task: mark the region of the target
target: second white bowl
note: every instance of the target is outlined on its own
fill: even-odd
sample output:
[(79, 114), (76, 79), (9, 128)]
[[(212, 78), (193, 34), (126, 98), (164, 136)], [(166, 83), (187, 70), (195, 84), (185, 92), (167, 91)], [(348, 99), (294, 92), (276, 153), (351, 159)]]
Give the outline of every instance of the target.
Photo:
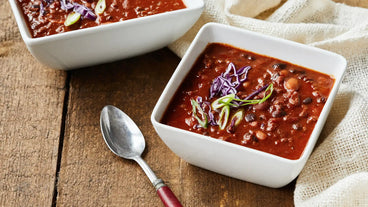
[[(346, 67), (346, 60), (341, 56), (331, 52), (294, 42), (265, 35), (233, 27), (213, 23), (209, 23), (202, 28), (191, 45), (165, 88), (152, 113), (151, 120), (154, 127), (161, 138), (171, 150), (183, 159), (192, 164), (224, 175), (270, 187), (281, 187), (289, 183), (300, 173), (312, 151), (324, 124), (331, 107)], [(176, 92), (197, 59), (208, 44), (213, 42), (224, 43), (242, 49), (281, 60), (335, 76), (335, 83), (326, 102), (317, 122), (306, 146), (300, 158), (296, 160), (292, 160), (288, 159), (228, 142), (170, 126), (161, 123), (161, 120), (169, 104)]]
[(174, 41), (184, 34), (197, 20), (202, 12), (204, 5), (203, 0), (183, 0), (187, 8), (129, 20), (69, 32), (38, 38), (32, 38), (21, 10), (16, 0), (9, 0), (12, 9), (22, 37), (31, 54), (42, 63), (54, 69), (71, 69), (93, 65), (117, 60), (134, 56), (159, 49)]

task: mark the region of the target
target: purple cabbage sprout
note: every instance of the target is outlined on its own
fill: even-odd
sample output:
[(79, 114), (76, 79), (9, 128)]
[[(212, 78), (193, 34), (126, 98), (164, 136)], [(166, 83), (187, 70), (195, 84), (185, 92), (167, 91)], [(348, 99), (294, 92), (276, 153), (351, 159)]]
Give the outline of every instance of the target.
[(92, 10), (85, 6), (77, 3), (74, 3), (74, 6), (73, 11), (78, 13), (82, 15), (83, 17), (94, 21), (97, 17)]
[(211, 106), (210, 102), (206, 101), (204, 102), (202, 103), (206, 105), (207, 105), (208, 108), (208, 112), (206, 112), (208, 117), (208, 123), (213, 126), (217, 126), (218, 125), (216, 121), (213, 112), (212, 114)]
[(46, 12), (44, 6), (42, 2), (40, 4), (40, 14), (43, 16), (45, 13)]
[(70, 10), (74, 8), (74, 4), (71, 3), (67, 0), (60, 0), (61, 8), (66, 11)]
[[(60, 0), (61, 8), (66, 11), (73, 9), (74, 12), (81, 14), (82, 17), (85, 18), (89, 19), (93, 21), (96, 20), (97, 17), (91, 9), (83, 5), (76, 3), (72, 3), (67, 0)], [(54, 1), (52, 0), (46, 0), (49, 1)]]
[(226, 71), (219, 76), (214, 79), (211, 85), (210, 90), (210, 98), (212, 98), (217, 95), (222, 96), (220, 97), (225, 96), (231, 94), (235, 94), (237, 93), (237, 89), (247, 78), (248, 71), (251, 69), (251, 66), (246, 66), (239, 68), (241, 69), (236, 70), (234, 63), (230, 63), (227, 68)]
[(46, 8), (47, 7), (55, 0), (45, 0), (46, 4), (46, 6), (44, 5), (43, 1), (41, 1), (40, 6), (40, 13), (42, 16), (46, 14), (45, 6)]

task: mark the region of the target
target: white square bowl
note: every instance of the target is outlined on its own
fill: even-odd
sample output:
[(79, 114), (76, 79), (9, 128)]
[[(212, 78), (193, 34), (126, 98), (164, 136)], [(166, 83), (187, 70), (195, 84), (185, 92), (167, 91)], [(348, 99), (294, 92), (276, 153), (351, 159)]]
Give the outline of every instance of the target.
[[(288, 184), (300, 173), (312, 151), (322, 129), (331, 107), (344, 73), (346, 66), (346, 60), (341, 56), (331, 52), (294, 42), (249, 31), (224, 25), (213, 23), (208, 23), (199, 32), (187, 51), (167, 85), (153, 110), (151, 117), (151, 121), (158, 134), (167, 146), (181, 158), (194, 165), (225, 175), (265, 186), (277, 188)], [(160, 122), (172, 98), (199, 56), (208, 44), (213, 42), (224, 43), (259, 54), (282, 60), (331, 75), (335, 76), (335, 82), (333, 87), (307, 144), (300, 158), (296, 160), (292, 160), (242, 146), (166, 125)]]
[(182, 0), (187, 8), (129, 20), (88, 28), (37, 38), (33, 38), (27, 26), (27, 22), (23, 17), (22, 11), (16, 0), (9, 0), (14, 15), (20, 31), (22, 38), (31, 54), (42, 63), (54, 69), (73, 69), (117, 60), (134, 56), (159, 49), (174, 41), (183, 35), (197, 20), (201, 14), (204, 7), (203, 0)]

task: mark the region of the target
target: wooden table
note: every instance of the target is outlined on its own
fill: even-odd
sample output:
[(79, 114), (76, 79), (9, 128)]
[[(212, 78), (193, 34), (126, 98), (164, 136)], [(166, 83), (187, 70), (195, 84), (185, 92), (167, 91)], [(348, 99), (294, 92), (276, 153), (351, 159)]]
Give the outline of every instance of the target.
[(160, 177), (167, 183), (185, 206), (293, 206), (293, 198), (294, 182), (283, 188), (273, 189), (238, 180), (217, 174), (188, 164), (170, 151), (155, 132), (150, 121), (151, 112), (163, 89), (181, 59), (166, 48), (141, 56), (112, 63), (65, 72), (53, 70), (37, 62), (27, 50), (21, 38), (7, 0), (0, 0), (0, 147), (0, 206), (138, 206), (163, 206), (148, 179), (136, 163), (119, 158), (109, 151), (102, 138), (99, 126), (99, 117), (102, 107), (108, 104), (114, 105), (125, 111), (137, 124), (145, 135), (147, 147), (143, 157), (156, 173)]

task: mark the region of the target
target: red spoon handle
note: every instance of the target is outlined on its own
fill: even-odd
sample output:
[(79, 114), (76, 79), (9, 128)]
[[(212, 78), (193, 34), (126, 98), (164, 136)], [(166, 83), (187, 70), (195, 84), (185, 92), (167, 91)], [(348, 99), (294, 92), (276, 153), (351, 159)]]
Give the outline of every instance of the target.
[(176, 197), (169, 187), (165, 185), (163, 185), (163, 186), (157, 189), (157, 193), (165, 206), (166, 207), (182, 207), (181, 203), (180, 202)]

